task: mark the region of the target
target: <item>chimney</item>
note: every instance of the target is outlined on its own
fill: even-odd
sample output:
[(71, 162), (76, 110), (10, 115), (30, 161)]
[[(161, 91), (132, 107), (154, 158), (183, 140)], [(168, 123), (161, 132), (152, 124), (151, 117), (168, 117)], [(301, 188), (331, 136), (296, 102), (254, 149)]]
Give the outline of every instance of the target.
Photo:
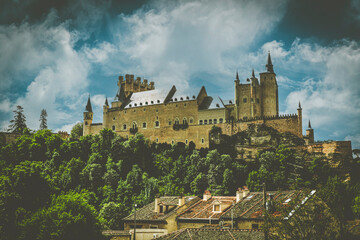
[(178, 206), (180, 207), (184, 205), (185, 203), (185, 196), (183, 196), (183, 193), (179, 198)]
[(243, 192), (241, 188), (237, 188), (239, 189), (236, 191), (236, 203), (238, 203), (243, 197)]
[(204, 194), (203, 195), (203, 200), (206, 201), (211, 198), (211, 194), (209, 190), (205, 190)]
[(159, 213), (160, 211), (159, 207), (160, 199), (159, 195), (156, 195), (155, 200), (155, 213)]
[(243, 198), (247, 196), (250, 192), (248, 188), (246, 187), (248, 186), (244, 186), (242, 187), (243, 193)]

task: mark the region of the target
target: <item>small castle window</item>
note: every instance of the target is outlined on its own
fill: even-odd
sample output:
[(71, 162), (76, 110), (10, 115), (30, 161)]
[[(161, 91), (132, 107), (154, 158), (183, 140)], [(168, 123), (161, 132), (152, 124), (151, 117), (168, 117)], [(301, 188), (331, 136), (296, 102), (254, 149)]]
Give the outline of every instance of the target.
[(115, 131), (115, 126), (112, 126), (112, 130)]
[(144, 107), (143, 111), (145, 112), (146, 110)]
[(151, 104), (154, 104), (154, 101), (151, 101)]
[(186, 105), (188, 104), (184, 103), (184, 107), (188, 106)]
[(188, 139), (186, 139), (185, 142), (185, 144), (188, 144)]
[(158, 112), (158, 109), (156, 109), (156, 112)]
[(181, 97), (180, 100), (183, 100), (183, 97)]
[(175, 98), (175, 101), (177, 101), (177, 98)]
[(253, 97), (252, 99), (251, 97), (251, 103), (255, 102), (254, 101)]
[(126, 130), (127, 129), (127, 125), (125, 123), (123, 126), (123, 130)]
[(160, 124), (160, 122), (159, 121), (155, 121), (155, 127), (158, 128), (159, 128)]
[(129, 104), (129, 108), (130, 107), (133, 105)]
[(203, 120), (199, 120), (199, 125), (202, 125), (203, 124)]
[(189, 100), (189, 97), (187, 95), (186, 99)]
[(243, 98), (243, 103), (246, 103), (247, 102), (247, 98)]
[(86, 120), (85, 125), (88, 125), (88, 122)]
[(179, 123), (179, 119), (177, 117), (174, 122), (175, 125), (178, 125)]
[(201, 142), (203, 145), (205, 141), (204, 142), (204, 138), (203, 139), (202, 137)]
[(219, 123), (223, 123), (223, 118), (220, 118), (219, 121)]
[(173, 141), (172, 139), (171, 144), (174, 144), (174, 140)]
[(125, 109), (124, 114), (126, 114), (126, 110)]
[(208, 123), (207, 120), (204, 120), (204, 124), (207, 124)]
[(142, 106), (142, 103), (139, 104)]
[(176, 104), (176, 109), (178, 106), (178, 104)]
[(220, 212), (220, 205), (218, 204), (214, 205), (213, 206), (213, 211), (216, 212)]
[(194, 121), (193, 118), (190, 118), (189, 121), (191, 125)]
[(217, 124), (217, 119), (215, 119), (213, 120), (214, 124)]
[(232, 101), (230, 99), (229, 104), (232, 104)]
[(156, 116), (156, 120), (160, 119), (158, 118), (160, 117)]
[(137, 128), (137, 123), (135, 122), (132, 123), (132, 128)]
[(187, 119), (185, 118), (183, 118), (183, 124), (187, 124)]
[(135, 103), (134, 106), (137, 106), (137, 103)]
[(160, 103), (160, 100), (157, 100), (157, 103)]
[(209, 124), (212, 124), (212, 119), (209, 119)]
[(170, 119), (168, 123), (169, 123), (170, 126), (172, 123)]
[(115, 119), (117, 118), (113, 117), (113, 121), (115, 121)]
[(193, 94), (192, 98), (195, 99), (195, 96)]
[(135, 108), (133, 112), (136, 112), (136, 110)]
[(146, 105), (148, 105), (148, 102), (145, 102)]
[(142, 127), (144, 129), (146, 129), (147, 125), (147, 123), (145, 122), (143, 122)]
[(256, 102), (259, 103), (260, 102), (258, 97), (257, 99), (256, 97)]
[(157, 144), (159, 141), (159, 139), (157, 137), (156, 140)]

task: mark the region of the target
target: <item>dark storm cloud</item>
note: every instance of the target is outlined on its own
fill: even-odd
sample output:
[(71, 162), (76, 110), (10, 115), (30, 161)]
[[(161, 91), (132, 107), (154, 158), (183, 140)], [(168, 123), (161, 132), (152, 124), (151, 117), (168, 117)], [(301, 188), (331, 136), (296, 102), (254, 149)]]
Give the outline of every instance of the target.
[(287, 11), (281, 23), (280, 23), (278, 31), (283, 37), (292, 41), (295, 37), (306, 38), (316, 38), (319, 40), (326, 42), (330, 42), (336, 39), (348, 38), (349, 39), (360, 40), (360, 24), (359, 13), (360, 7), (357, 1), (345, 0), (293, 0), (289, 2)]

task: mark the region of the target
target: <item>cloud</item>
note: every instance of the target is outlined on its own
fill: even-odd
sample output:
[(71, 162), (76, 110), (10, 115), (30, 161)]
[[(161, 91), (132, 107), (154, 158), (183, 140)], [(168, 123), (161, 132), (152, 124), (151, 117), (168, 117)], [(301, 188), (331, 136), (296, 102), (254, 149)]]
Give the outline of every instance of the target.
[[(359, 42), (344, 40), (325, 46), (296, 39), (287, 50), (282, 43), (274, 41), (264, 44), (262, 48), (270, 48), (275, 51), (273, 62), (278, 71), (280, 76), (278, 77), (280, 85), (294, 85), (297, 89), (293, 89), (288, 95), (286, 99), (286, 112), (294, 112), (299, 101), (301, 101), (303, 109), (304, 128), (310, 118), (313, 126), (320, 131), (321, 135), (340, 140), (351, 133), (359, 133), (360, 103), (359, 97), (360, 93), (359, 77), (360, 75), (360, 47)], [(285, 78), (281, 76), (290, 76)]]
[[(71, 116), (71, 112), (66, 103), (76, 102), (81, 94), (86, 88), (88, 84), (87, 76), (90, 68), (87, 60), (82, 53), (74, 50), (74, 34), (66, 29), (66, 24), (54, 25), (52, 21), (56, 16), (52, 12), (43, 23), (39, 24), (31, 25), (24, 23), (19, 26), (12, 25), (0, 27), (0, 58), (1, 94), (6, 97), (0, 102), (0, 111), (7, 113), (11, 109), (15, 109), (17, 104), (23, 106), (27, 121), (28, 126), (33, 129), (37, 129), (39, 125), (38, 121), (41, 109), (45, 108), (48, 113), (48, 125), (51, 127), (68, 121)], [(15, 85), (26, 86), (21, 94), (14, 97), (7, 89), (13, 89)], [(10, 119), (10, 113), (6, 116)], [(11, 104), (8, 103), (11, 98)]]
[[(203, 1), (181, 1), (171, 4), (167, 1), (154, 2), (153, 5), (142, 8), (131, 15), (119, 15), (118, 27), (114, 27), (116, 39), (113, 43), (120, 52), (127, 56), (127, 62), (132, 63), (127, 65), (123, 59), (117, 61), (112, 57), (105, 66), (113, 65), (113, 70), (118, 69), (124, 71), (142, 73), (151, 79), (155, 80), (158, 86), (174, 84), (180, 89), (188, 89), (193, 75), (200, 72), (229, 74), (233, 75), (240, 58), (248, 49), (249, 45), (259, 41), (272, 31), (285, 13), (286, 1), (240, 1), (225, 1), (205, 0)], [(237, 52), (239, 56), (234, 56), (232, 52)], [(221, 85), (221, 81), (215, 83)]]

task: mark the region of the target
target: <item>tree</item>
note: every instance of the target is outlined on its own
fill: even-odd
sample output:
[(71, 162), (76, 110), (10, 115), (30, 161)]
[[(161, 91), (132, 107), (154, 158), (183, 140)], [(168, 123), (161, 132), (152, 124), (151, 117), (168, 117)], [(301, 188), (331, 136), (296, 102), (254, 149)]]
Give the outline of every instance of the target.
[(72, 127), (71, 132), (71, 138), (78, 139), (82, 136), (83, 136), (83, 124), (80, 122), (77, 123)]
[(22, 133), (24, 129), (28, 128), (27, 127), (26, 122), (26, 118), (24, 114), (23, 113), (23, 107), (19, 105), (18, 105), (16, 110), (12, 111), (14, 112), (14, 119), (10, 121), (10, 124), (7, 131), (13, 133)]
[(121, 220), (124, 216), (125, 218), (124, 212), (124, 208), (122, 204), (117, 204), (113, 202), (109, 202), (109, 203), (104, 204), (102, 208), (100, 209), (99, 216), (104, 219), (105, 227), (111, 229), (121, 229), (122, 222)]
[(47, 128), (47, 111), (44, 109), (42, 109), (41, 112), (39, 122), (40, 120), (40, 130), (48, 129)]

